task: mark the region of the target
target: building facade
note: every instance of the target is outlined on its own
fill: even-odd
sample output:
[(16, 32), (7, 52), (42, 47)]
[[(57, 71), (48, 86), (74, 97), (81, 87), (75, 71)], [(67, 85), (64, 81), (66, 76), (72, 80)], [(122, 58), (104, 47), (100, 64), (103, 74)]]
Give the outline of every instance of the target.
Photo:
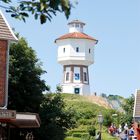
[(83, 27), (86, 24), (78, 20), (75, 20), (69, 23), (68, 22), (69, 29), (69, 33), (59, 37), (55, 41), (58, 47), (58, 63), (62, 65), (63, 67), (63, 78), (61, 86), (62, 86), (62, 92), (64, 93), (68, 93), (84, 95), (90, 95), (90, 94), (89, 73), (88, 68), (90, 65), (94, 63), (94, 47), (97, 43), (98, 41), (92, 37), (89, 36), (83, 32)]

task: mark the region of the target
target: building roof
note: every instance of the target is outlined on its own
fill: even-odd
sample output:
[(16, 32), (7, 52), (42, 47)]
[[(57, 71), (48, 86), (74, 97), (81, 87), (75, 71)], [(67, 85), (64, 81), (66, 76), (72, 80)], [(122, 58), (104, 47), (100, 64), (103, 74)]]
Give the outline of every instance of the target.
[(70, 22), (69, 21), (68, 25), (75, 23), (81, 24), (85, 25), (85, 23), (78, 20), (74, 20)]
[(74, 33), (69, 33), (62, 36), (61, 36), (55, 40), (56, 43), (57, 40), (70, 39), (70, 38), (73, 39), (86, 39), (96, 41), (97, 44), (98, 40), (97, 40), (92, 37), (91, 37), (84, 33), (78, 32), (72, 32)]
[(10, 27), (7, 21), (1, 11), (0, 12), (0, 39), (9, 40), (13, 41), (17, 41), (18, 39), (17, 38)]
[(135, 95), (135, 99), (134, 108), (133, 117), (136, 117), (134, 118), (139, 117), (140, 119), (140, 90), (137, 90), (136, 94)]

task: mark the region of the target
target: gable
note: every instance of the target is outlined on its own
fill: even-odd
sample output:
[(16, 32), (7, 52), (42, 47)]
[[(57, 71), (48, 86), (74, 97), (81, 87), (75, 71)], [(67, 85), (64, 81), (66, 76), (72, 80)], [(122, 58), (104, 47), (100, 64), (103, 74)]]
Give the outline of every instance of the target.
[(0, 12), (0, 39), (3, 40), (7, 40), (16, 41), (17, 39), (17, 38), (14, 34), (7, 21), (1, 11)]
[(134, 118), (140, 118), (140, 90), (137, 90), (135, 96), (134, 108), (133, 115)]

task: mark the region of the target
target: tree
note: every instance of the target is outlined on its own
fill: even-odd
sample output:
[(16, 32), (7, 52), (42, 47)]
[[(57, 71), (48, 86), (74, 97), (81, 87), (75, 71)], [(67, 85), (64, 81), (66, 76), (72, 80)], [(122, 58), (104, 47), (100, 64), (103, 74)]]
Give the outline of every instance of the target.
[[(64, 12), (64, 13), (67, 19), (69, 17), (72, 6), (72, 2), (71, 4), (70, 0), (20, 0), (20, 2), (15, 3), (17, 4), (16, 8), (15, 6), (9, 6), (10, 4), (13, 5), (13, 0), (0, 0), (0, 7), (6, 9), (6, 12), (10, 12), (12, 17), (14, 17), (21, 20), (25, 21), (25, 18), (29, 17), (30, 14), (34, 16), (35, 19), (41, 18), (40, 19), (41, 24), (45, 23), (47, 20), (51, 21), (52, 17), (52, 15), (56, 15), (57, 12)], [(2, 2), (8, 4), (8, 7), (7, 7), (3, 5), (2, 6)]]
[(58, 84), (56, 87), (56, 93), (61, 93), (62, 91), (62, 86)]
[(42, 92), (46, 90), (47, 88), (44, 80), (41, 80), (41, 75), (45, 73), (45, 71), (41, 69), (41, 64), (37, 58), (37, 57), (33, 49), (29, 47), (25, 39), (24, 38), (20, 38), (17, 44), (15, 43), (10, 45), (10, 55), (9, 74), (9, 89), (8, 108), (11, 109), (16, 109), (17, 111), (37, 112), (39, 111), (39, 109), (43, 96)]
[(124, 108), (125, 113), (124, 118), (123, 118), (125, 123), (126, 123), (130, 124), (132, 122), (133, 116), (134, 100), (135, 99), (133, 94), (128, 98), (127, 98), (125, 102), (122, 106), (123, 110)]
[(75, 118), (75, 111), (71, 109), (65, 109), (65, 104), (62, 97), (61, 98), (61, 94), (46, 94), (44, 99), (41, 105), (40, 111), (41, 125), (39, 132), (39, 136), (38, 136), (40, 140), (63, 140), (65, 136), (64, 134), (66, 130), (66, 129), (74, 127), (75, 123), (76, 123)]

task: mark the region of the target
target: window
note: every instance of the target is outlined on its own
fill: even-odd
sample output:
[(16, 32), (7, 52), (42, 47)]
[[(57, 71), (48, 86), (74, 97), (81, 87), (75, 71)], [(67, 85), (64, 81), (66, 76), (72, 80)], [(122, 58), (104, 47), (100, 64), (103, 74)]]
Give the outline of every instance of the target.
[(79, 94), (80, 92), (80, 88), (74, 88), (74, 92), (75, 94)]
[(75, 73), (75, 80), (79, 80), (80, 78), (80, 77), (79, 73)]
[(89, 54), (91, 52), (90, 48), (89, 50)]
[(88, 73), (84, 72), (84, 81), (87, 81), (87, 74)]
[(69, 81), (69, 72), (67, 72), (66, 75), (66, 81)]
[(63, 53), (65, 53), (65, 48), (63, 48)]
[(76, 27), (79, 27), (79, 24), (76, 24)]
[(76, 47), (76, 52), (79, 52), (79, 47)]

